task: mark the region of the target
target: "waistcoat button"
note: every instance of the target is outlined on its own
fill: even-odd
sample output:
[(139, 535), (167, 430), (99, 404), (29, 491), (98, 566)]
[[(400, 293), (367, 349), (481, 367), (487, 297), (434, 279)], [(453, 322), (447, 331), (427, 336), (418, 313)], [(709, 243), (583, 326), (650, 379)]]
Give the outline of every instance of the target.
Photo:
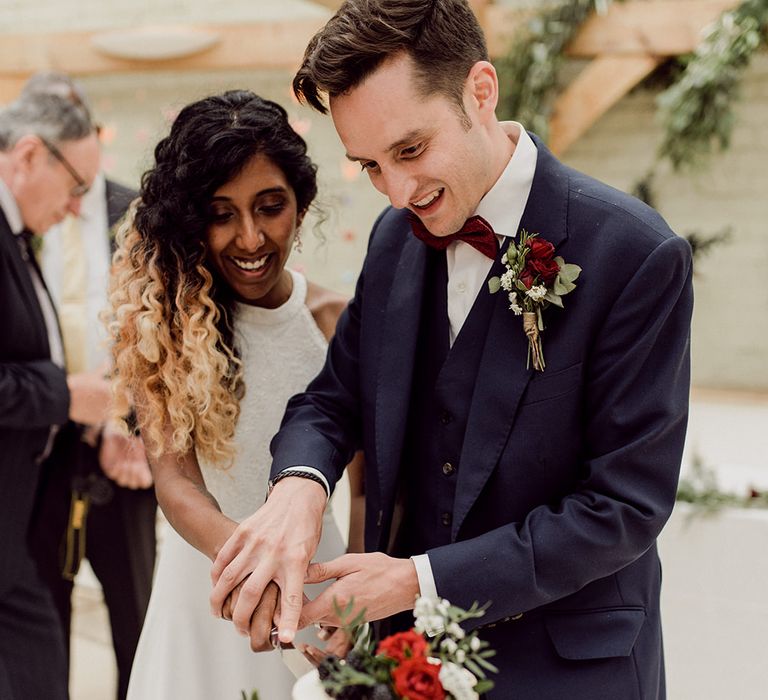
[(448, 476), (452, 475), (455, 471), (455, 470), (454, 466), (449, 462), (447, 462), (442, 465), (442, 470), (444, 475)]

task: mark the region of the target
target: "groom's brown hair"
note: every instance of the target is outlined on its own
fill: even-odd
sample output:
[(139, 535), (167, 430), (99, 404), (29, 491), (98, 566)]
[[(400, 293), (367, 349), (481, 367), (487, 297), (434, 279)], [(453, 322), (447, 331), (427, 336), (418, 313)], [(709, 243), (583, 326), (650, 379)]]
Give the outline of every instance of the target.
[(313, 38), (306, 49), (302, 65), (293, 80), (293, 90), (297, 97), (322, 113), (328, 113), (320, 92), (334, 97), (352, 90), (389, 58), (401, 52), (407, 53), (414, 60), (417, 89), (425, 96), (440, 92), (463, 108), (462, 95), (465, 80), (471, 67), (479, 60), (488, 60), (488, 51), (482, 30), (466, 0), (346, 0), (337, 12)]

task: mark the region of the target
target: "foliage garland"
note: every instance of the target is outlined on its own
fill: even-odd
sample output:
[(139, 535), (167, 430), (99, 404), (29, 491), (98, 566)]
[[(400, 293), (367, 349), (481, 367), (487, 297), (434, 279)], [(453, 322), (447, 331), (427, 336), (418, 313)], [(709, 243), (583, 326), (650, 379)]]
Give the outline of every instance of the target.
[(768, 508), (768, 492), (759, 491), (752, 488), (742, 495), (720, 490), (714, 471), (704, 465), (700, 457), (694, 456), (689, 475), (680, 480), (676, 500), (692, 504), (695, 508), (692, 514), (712, 515), (727, 507), (754, 508)]
[[(744, 0), (733, 10), (723, 13), (710, 29), (693, 54), (677, 59), (683, 67), (672, 85), (658, 97), (659, 114), (665, 131), (656, 162), (668, 158), (675, 170), (700, 163), (703, 156), (710, 153), (714, 144), (727, 149), (734, 122), (733, 105), (738, 95), (739, 82), (753, 54), (768, 41), (768, 0)], [(566, 47), (593, 10), (604, 14), (612, 0), (562, 0), (555, 5), (544, 8), (517, 33), (506, 55), (496, 61), (502, 92), (498, 109), (502, 118), (522, 121), (546, 140), (548, 122)]]
[(768, 0), (745, 0), (734, 9), (723, 13), (707, 32), (703, 40), (690, 57), (679, 59), (685, 67), (678, 79), (656, 99), (665, 133), (659, 151), (659, 158), (668, 158), (675, 170), (695, 166), (711, 153), (713, 145), (717, 144), (721, 150), (728, 148), (734, 122), (733, 105), (739, 95), (740, 80), (754, 53), (765, 43), (768, 36)]
[(504, 87), (500, 96), (499, 111), (501, 118), (518, 120), (534, 131), (546, 141), (548, 134), (548, 123), (560, 71), (564, 62), (564, 50), (592, 12), (605, 13), (612, 0), (569, 0), (544, 8), (519, 30), (506, 55), (498, 58), (495, 62), (500, 84)]

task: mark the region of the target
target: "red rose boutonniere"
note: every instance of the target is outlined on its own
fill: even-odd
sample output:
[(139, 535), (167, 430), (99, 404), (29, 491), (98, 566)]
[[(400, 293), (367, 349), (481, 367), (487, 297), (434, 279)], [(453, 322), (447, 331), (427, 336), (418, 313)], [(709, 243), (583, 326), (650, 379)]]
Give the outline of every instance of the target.
[(517, 315), (523, 315), (523, 328), (529, 342), (527, 366), (533, 365), (535, 370), (543, 371), (545, 367), (541, 337), (544, 327), (542, 312), (551, 303), (563, 308), (562, 297), (575, 289), (575, 282), (581, 272), (581, 266), (566, 263), (562, 257), (556, 256), (554, 246), (536, 233), (529, 233), (524, 229), (520, 231), (519, 242), (510, 241), (502, 259), (507, 271), (499, 277), (493, 277), (488, 282), (490, 293), (496, 293), (500, 290), (507, 292), (511, 310)]

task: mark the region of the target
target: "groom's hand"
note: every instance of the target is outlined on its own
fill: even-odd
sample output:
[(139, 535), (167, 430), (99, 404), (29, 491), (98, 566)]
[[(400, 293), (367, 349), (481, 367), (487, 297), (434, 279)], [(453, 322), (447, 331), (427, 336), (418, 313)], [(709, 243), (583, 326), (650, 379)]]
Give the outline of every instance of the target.
[(331, 579), (337, 579), (315, 599), (304, 606), (301, 616), (300, 627), (318, 622), (329, 625), (337, 625), (341, 623), (335, 611), (336, 606), (344, 610), (350, 600), (354, 600), (354, 615), (364, 608), (366, 621), (378, 620), (412, 608), (420, 591), (415, 567), (410, 559), (393, 558), (381, 553), (348, 554), (328, 562), (311, 564), (308, 570), (305, 584), (317, 583)]
[(297, 477), (286, 477), (276, 484), (265, 504), (255, 513), (240, 524), (218, 553), (211, 572), (213, 587), (210, 599), (212, 613), (220, 618), (227, 595), (250, 574), (240, 591), (232, 613), (232, 620), (237, 630), (244, 635), (248, 635), (251, 618), (269, 582), (275, 580), (280, 590), (280, 607), (279, 640), (284, 643), (292, 642), (297, 628), (302, 607), (304, 580), (309, 562), (316, 551), (321, 532), (322, 518), (327, 499), (324, 488), (313, 481)]

